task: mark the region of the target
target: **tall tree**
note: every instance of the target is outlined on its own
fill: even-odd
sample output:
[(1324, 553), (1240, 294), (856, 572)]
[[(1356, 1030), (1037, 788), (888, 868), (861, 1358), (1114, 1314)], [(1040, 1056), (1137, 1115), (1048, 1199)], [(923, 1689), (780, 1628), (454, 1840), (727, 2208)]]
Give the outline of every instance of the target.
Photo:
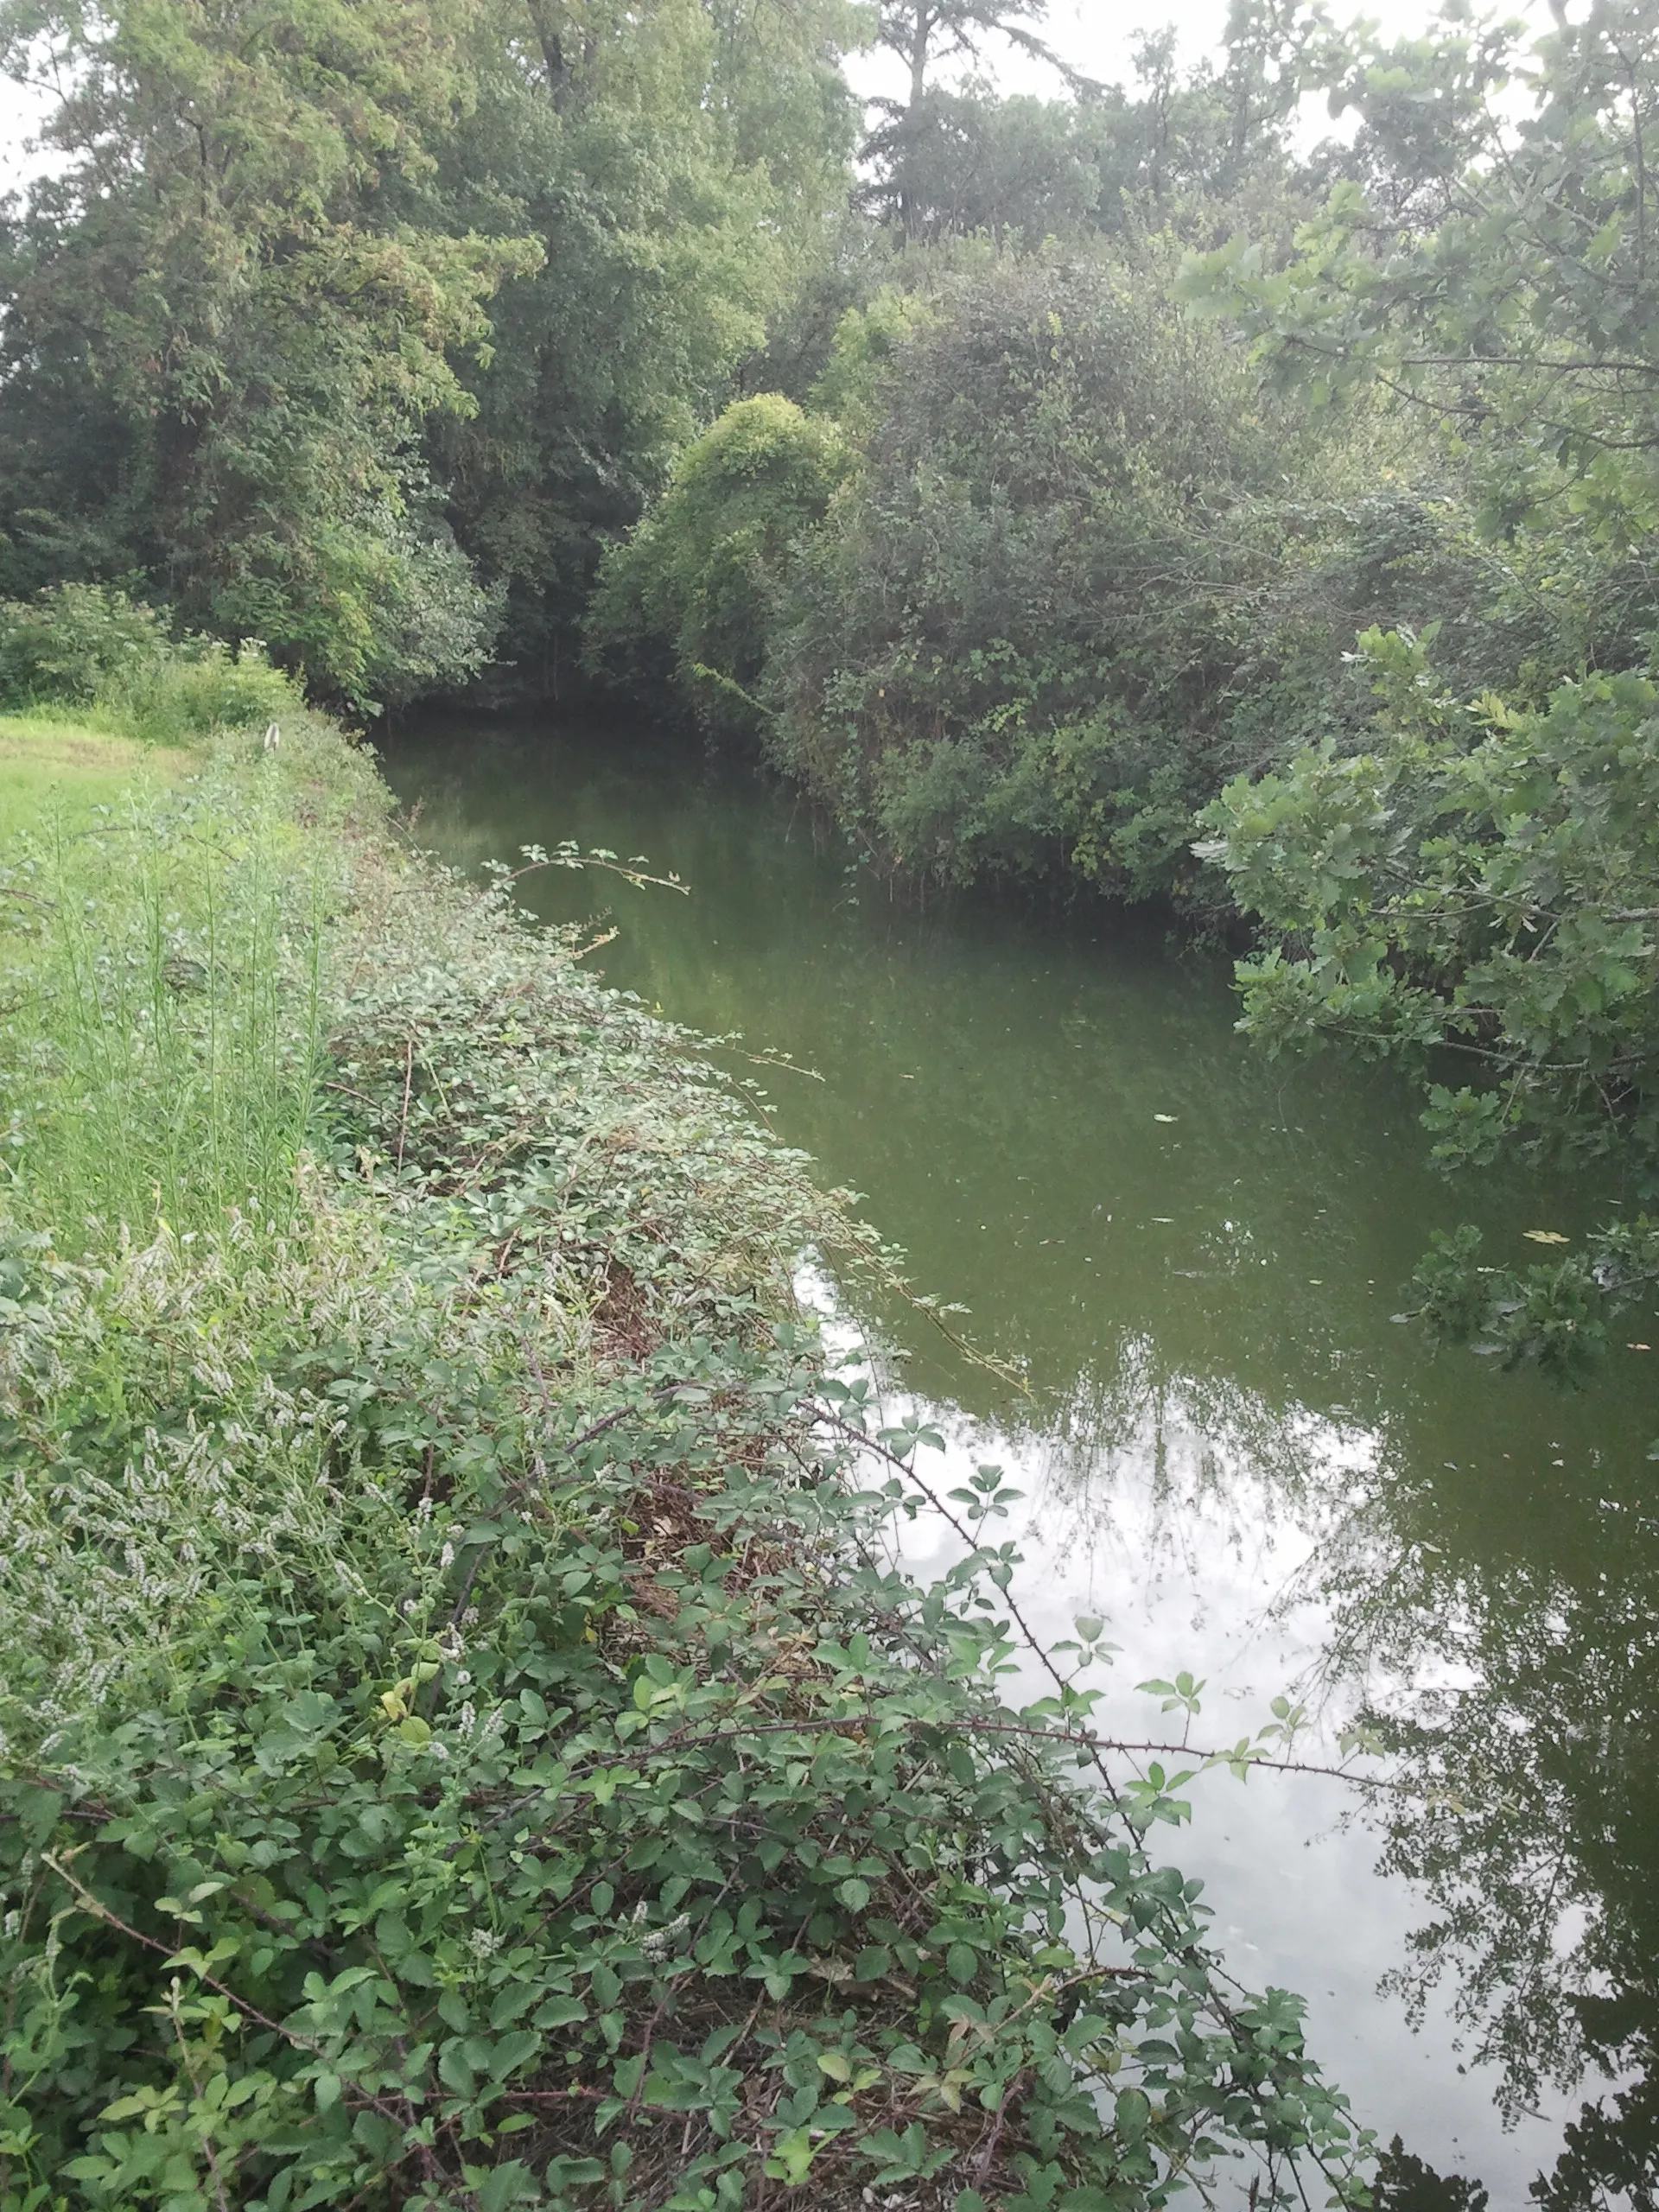
[(1048, 0), (880, 0), (875, 44), (899, 59), (907, 73), (908, 86), (905, 99), (880, 99), (873, 104), (882, 119), (866, 142), (866, 157), (875, 160), (887, 173), (880, 196), (889, 200), (905, 239), (918, 238), (925, 226), (925, 195), (917, 173), (926, 161), (929, 144), (944, 122), (936, 77), (940, 64), (954, 60), (978, 60), (988, 39), (1001, 38), (1030, 54), (1053, 63), (1053, 52), (1031, 26), (1046, 17)]
[(998, 97), (975, 85), (962, 92), (936, 91), (928, 94), (916, 130), (907, 130), (899, 174), (883, 181), (882, 192), (911, 239), (932, 242), (953, 236), (982, 234), (1007, 243), (1035, 247), (1048, 235), (1076, 238), (1089, 232), (1103, 188), (1096, 116), (1072, 101)]
[(425, 142), (472, 105), (467, 0), (412, 8), (382, 0), (125, 0), (100, 12), (73, 0), (11, 0), (0, 14), (0, 61), (16, 75), (48, 66), (67, 90), (45, 130), (62, 164), (0, 228), (0, 478), (12, 524), (6, 557), (14, 588), (78, 550), (91, 565), (147, 570), (189, 618), (232, 635), (257, 635), (355, 706), (478, 665), (491, 635), (490, 607), (443, 525), (418, 447), (427, 421), (474, 405), (454, 362), (486, 344), (486, 302), (505, 274), (532, 265), (534, 244), (410, 225), (388, 217), (387, 186), (430, 165)]
[(1053, 60), (1052, 50), (1028, 26), (1047, 16), (1047, 0), (882, 0), (875, 42), (899, 57), (909, 73), (908, 102), (912, 110), (922, 102), (933, 80), (932, 73), (940, 62), (960, 57), (978, 60), (987, 37), (998, 36), (1044, 60)]
[(480, 97), (444, 137), (435, 173), (397, 188), (411, 223), (538, 239), (544, 267), (507, 284), (494, 308), (495, 351), (488, 370), (465, 372), (475, 408), (435, 423), (430, 448), (461, 541), (507, 601), (501, 686), (536, 693), (556, 690), (574, 662), (581, 615), (603, 542), (628, 527), (666, 481), (673, 458), (732, 396), (738, 365), (765, 344), (769, 324), (830, 244), (845, 207), (856, 118), (840, 62), (861, 20), (843, 0), (662, 0), (650, 10), (600, 0), (483, 0), (474, 51)]

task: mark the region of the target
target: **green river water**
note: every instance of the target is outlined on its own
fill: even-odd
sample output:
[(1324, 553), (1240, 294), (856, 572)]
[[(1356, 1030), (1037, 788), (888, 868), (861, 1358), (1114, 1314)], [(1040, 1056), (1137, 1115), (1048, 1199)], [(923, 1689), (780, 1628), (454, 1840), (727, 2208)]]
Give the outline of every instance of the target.
[[(1235, 1971), (1307, 1998), (1310, 2041), (1366, 2120), (1448, 2180), (1416, 2176), (1389, 2200), (1402, 2212), (1475, 2212), (1478, 2177), (1495, 2211), (1659, 2202), (1659, 1314), (1646, 1322), (1655, 1350), (1619, 1349), (1597, 1387), (1574, 1397), (1459, 1353), (1434, 1357), (1392, 1316), (1432, 1227), (1478, 1218), (1494, 1257), (1528, 1258), (1527, 1229), (1576, 1233), (1591, 1216), (1586, 1195), (1535, 1179), (1452, 1187), (1429, 1172), (1411, 1097), (1391, 1075), (1326, 1061), (1269, 1065), (1237, 1039), (1227, 966), (1111, 911), (1065, 918), (988, 899), (902, 905), (820, 838), (789, 795), (649, 732), (565, 722), (543, 730), (461, 725), (392, 741), (385, 766), (425, 844), (467, 868), (569, 837), (678, 873), (690, 897), (556, 872), (526, 878), (524, 902), (557, 920), (607, 912), (620, 934), (593, 957), (606, 976), (677, 1020), (793, 1057), (823, 1079), (729, 1064), (766, 1085), (779, 1134), (855, 1189), (926, 1290), (969, 1306), (974, 1338), (1027, 1370), (1024, 1392), (966, 1363), (912, 1310), (836, 1313), (907, 1354), (893, 1398), (925, 1401), (963, 1465), (993, 1458), (1019, 1472), (1026, 1603), (1055, 1640), (1080, 1610), (1103, 1614), (1118, 1646), (1109, 1722), (1138, 1738), (1171, 1726), (1139, 1682), (1187, 1669), (1205, 1681), (1192, 1741), (1230, 1743), (1262, 1725), (1281, 1693), (1308, 1703), (1302, 1756), (1317, 1763), (1362, 1707), (1409, 1729), (1397, 1797), (1308, 1777), (1203, 1777), (1191, 1827), (1158, 1832), (1185, 1871), (1202, 1876)], [(944, 1533), (918, 1523), (905, 1547), (918, 1572), (947, 1555)]]

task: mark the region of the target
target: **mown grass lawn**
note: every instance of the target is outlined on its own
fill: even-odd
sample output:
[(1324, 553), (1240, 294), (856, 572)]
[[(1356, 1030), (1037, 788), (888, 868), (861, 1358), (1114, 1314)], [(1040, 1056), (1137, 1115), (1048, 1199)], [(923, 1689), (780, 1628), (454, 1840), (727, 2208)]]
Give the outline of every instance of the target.
[(189, 754), (97, 731), (67, 720), (0, 715), (0, 842), (55, 816), (69, 828), (85, 827), (99, 807), (114, 804), (128, 791), (176, 779), (193, 764)]

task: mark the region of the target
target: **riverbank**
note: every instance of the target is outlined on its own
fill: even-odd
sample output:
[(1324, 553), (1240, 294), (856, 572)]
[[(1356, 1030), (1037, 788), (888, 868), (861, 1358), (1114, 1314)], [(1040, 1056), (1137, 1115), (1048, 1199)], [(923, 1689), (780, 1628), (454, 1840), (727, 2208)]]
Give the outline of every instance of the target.
[(111, 805), (134, 788), (175, 780), (193, 766), (192, 757), (180, 749), (146, 746), (136, 739), (48, 715), (0, 715), (0, 842), (55, 819), (79, 830), (98, 807)]
[[(1275, 2202), (1299, 2164), (1344, 2164), (1353, 2132), (1303, 2058), (1294, 2003), (1238, 1996), (1207, 1955), (1198, 1901), (1139, 1841), (1168, 1797), (1109, 1798), (1078, 1688), (1020, 1713), (1002, 1702), (1006, 1620), (982, 1572), (919, 1592), (880, 1564), (876, 1522), (893, 1501), (852, 1489), (861, 1409), (834, 1380), (789, 1287), (798, 1253), (836, 1235), (836, 1209), (681, 1033), (589, 980), (575, 933), (529, 930), (502, 889), (483, 895), (410, 851), (368, 753), (302, 717), (270, 754), (246, 735), (211, 746), (177, 789), (133, 795), (77, 834), (46, 817), (8, 849), (10, 1202), (4, 1225), (3, 1948), (10, 1991), (0, 2193), (10, 2203), (740, 2205), (808, 2187), (830, 2202), (1113, 2206), (1160, 2202), (1177, 2174), (1248, 2149)], [(914, 1440), (897, 1436), (883, 1471), (902, 1486)]]

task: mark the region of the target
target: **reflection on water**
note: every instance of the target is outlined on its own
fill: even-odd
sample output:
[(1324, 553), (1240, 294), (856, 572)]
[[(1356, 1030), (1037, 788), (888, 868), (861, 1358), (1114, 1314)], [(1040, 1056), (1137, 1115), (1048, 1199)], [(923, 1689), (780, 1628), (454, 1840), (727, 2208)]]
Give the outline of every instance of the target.
[[(460, 728), (393, 747), (386, 765), (430, 845), (467, 868), (563, 838), (649, 856), (692, 885), (690, 900), (569, 874), (525, 878), (526, 902), (560, 919), (611, 911), (620, 934), (597, 956), (610, 980), (690, 1025), (790, 1054), (823, 1075), (766, 1074), (778, 1130), (852, 1186), (931, 1291), (969, 1306), (976, 1338), (1027, 1366), (1027, 1393), (962, 1360), (924, 1319), (900, 1306), (860, 1319), (906, 1357), (898, 1390), (933, 1407), (955, 1461), (1001, 1460), (1025, 1490), (1025, 1602), (1056, 1640), (1080, 1610), (1105, 1614), (1118, 1646), (1109, 1720), (1126, 1736), (1163, 1735), (1170, 1721), (1135, 1684), (1186, 1668), (1206, 1679), (1194, 1740), (1231, 1742), (1261, 1726), (1281, 1691), (1307, 1697), (1309, 1758), (1326, 1756), (1343, 1722), (1368, 1713), (1420, 1789), (1364, 1803), (1338, 1781), (1206, 1776), (1172, 1855), (1202, 1877), (1241, 1976), (1302, 1990), (1319, 2052), (1383, 2139), (1403, 2138), (1382, 2197), (1399, 2212), (1478, 2212), (1478, 2176), (1497, 2207), (1659, 2206), (1659, 2088), (1649, 2083), (1659, 2010), (1656, 1475), (1645, 1453), (1659, 1423), (1643, 1352), (1625, 1352), (1597, 1391), (1572, 1400), (1461, 1356), (1434, 1361), (1389, 1317), (1431, 1228), (1457, 1211), (1482, 1219), (1494, 1257), (1529, 1257), (1524, 1229), (1579, 1230), (1586, 1201), (1533, 1181), (1452, 1192), (1428, 1173), (1410, 1098), (1385, 1071), (1269, 1065), (1240, 1044), (1224, 967), (1120, 917), (1057, 918), (987, 904), (904, 908), (817, 840), (788, 798), (639, 734), (570, 728), (513, 736)], [(918, 1567), (948, 1539), (921, 1522), (906, 1542)]]

